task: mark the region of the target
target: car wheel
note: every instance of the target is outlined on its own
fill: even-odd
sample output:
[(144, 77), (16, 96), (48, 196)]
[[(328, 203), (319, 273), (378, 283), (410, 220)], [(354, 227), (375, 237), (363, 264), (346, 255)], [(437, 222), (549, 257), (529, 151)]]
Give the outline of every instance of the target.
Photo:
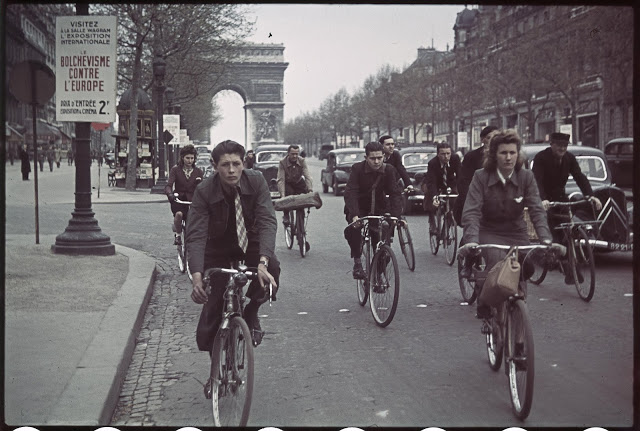
[[(323, 193), (327, 193), (329, 192), (329, 188), (328, 184), (325, 183), (323, 179), (322, 182), (322, 187)], [(323, 176), (322, 178), (324, 178)]]
[(335, 196), (339, 196), (340, 194), (340, 189), (339, 189), (337, 180), (334, 177), (333, 184), (333, 191)]
[(411, 201), (405, 195), (404, 202), (404, 213), (405, 215), (409, 215), (412, 213), (412, 209), (413, 210)]

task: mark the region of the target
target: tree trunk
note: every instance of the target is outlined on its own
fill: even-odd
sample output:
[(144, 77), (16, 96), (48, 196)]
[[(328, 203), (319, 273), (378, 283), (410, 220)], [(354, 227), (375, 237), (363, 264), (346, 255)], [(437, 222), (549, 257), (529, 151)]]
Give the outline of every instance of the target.
[(138, 91), (140, 81), (141, 71), (142, 42), (143, 36), (138, 34), (136, 40), (135, 60), (132, 81), (130, 115), (129, 140), (128, 150), (127, 167), (125, 182), (125, 189), (129, 191), (136, 190), (137, 182), (137, 131), (138, 109)]

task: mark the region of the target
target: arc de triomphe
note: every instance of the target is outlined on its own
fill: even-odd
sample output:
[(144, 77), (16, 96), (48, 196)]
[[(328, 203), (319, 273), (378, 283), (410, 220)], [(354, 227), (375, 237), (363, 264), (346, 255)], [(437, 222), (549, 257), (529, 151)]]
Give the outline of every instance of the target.
[(283, 85), (284, 73), (288, 65), (284, 60), (284, 44), (247, 44), (240, 47), (240, 55), (228, 67), (228, 71), (219, 86), (215, 88), (215, 93), (224, 90), (232, 90), (238, 93), (244, 101), (245, 117), (245, 140), (247, 149), (253, 148), (261, 144), (274, 143), (283, 143), (282, 132), (284, 106), (283, 97)]

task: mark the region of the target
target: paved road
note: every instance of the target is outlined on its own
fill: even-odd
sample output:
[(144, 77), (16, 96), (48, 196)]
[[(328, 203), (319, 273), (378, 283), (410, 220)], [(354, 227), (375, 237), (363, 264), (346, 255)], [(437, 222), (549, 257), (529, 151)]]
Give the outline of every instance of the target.
[[(311, 213), (309, 224), (310, 253), (303, 260), (296, 250), (286, 250), (282, 233), (278, 230), (277, 251), (283, 270), (278, 302), (260, 309), (267, 336), (257, 351), (255, 400), (250, 419), (251, 426), (342, 426), (506, 426), (516, 423), (511, 413), (504, 372), (493, 373), (486, 364), (482, 335), (472, 307), (462, 305), (455, 271), (445, 264), (443, 255), (432, 256), (426, 241), (426, 218), (422, 214), (409, 217), (416, 248), (417, 269), (412, 274), (401, 261), (401, 295), (397, 315), (389, 327), (382, 329), (375, 325), (368, 308), (357, 305), (347, 244), (341, 233), (345, 225), (342, 198), (324, 194), (324, 207)], [(632, 418), (632, 270), (630, 254), (614, 253), (598, 258), (598, 286), (592, 303), (582, 303), (574, 289), (564, 285), (555, 274), (541, 287), (531, 287), (528, 301), (533, 323), (536, 351), (536, 382), (533, 409), (524, 426), (629, 426)], [(158, 260), (160, 272), (112, 425), (209, 426), (210, 405), (202, 395), (202, 384), (208, 373), (208, 356), (195, 347), (194, 331), (200, 308), (189, 299), (190, 287), (186, 276), (177, 272), (170, 229), (171, 217), (167, 204), (93, 205), (99, 224), (114, 242), (143, 251)], [(73, 204), (55, 203), (41, 206), (41, 232), (61, 233), (67, 225)], [(7, 229), (21, 233), (33, 232), (33, 205), (25, 201), (7, 208)], [(319, 173), (322, 162), (310, 161), (316, 190), (320, 190)], [(52, 194), (71, 193), (57, 188)], [(60, 170), (60, 176), (69, 180), (68, 174)]]

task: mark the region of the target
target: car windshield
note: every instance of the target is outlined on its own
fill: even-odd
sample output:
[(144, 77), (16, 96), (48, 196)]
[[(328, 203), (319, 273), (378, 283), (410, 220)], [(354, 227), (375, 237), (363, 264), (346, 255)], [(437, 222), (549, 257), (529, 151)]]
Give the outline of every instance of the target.
[(423, 165), (427, 165), (428, 161), (432, 159), (436, 154), (433, 152), (418, 152), (414, 153), (408, 153), (404, 154), (402, 158), (402, 162), (403, 166), (408, 167), (418, 166)]
[(257, 154), (257, 162), (278, 162), (283, 159), (287, 156), (287, 151), (262, 151)]
[(340, 165), (343, 164), (352, 164), (357, 162), (362, 161), (365, 159), (365, 153), (363, 152), (357, 152), (359, 153), (336, 154), (336, 163)]

